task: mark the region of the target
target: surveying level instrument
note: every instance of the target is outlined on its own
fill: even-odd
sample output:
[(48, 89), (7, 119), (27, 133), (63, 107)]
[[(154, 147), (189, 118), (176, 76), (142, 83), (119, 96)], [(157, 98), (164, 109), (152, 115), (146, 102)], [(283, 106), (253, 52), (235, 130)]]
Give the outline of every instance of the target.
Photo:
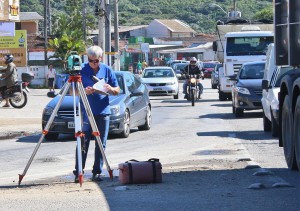
[[(87, 115), (90, 124), (92, 129), (92, 134), (97, 142), (111, 179), (113, 179), (113, 172), (110, 167), (104, 152), (104, 149), (100, 138), (100, 134), (93, 116), (92, 111), (87, 98), (84, 88), (82, 84), (81, 76), (79, 73), (78, 65), (74, 65), (72, 69), (72, 75), (70, 70), (70, 76), (67, 82), (64, 87), (62, 94), (49, 119), (36, 146), (22, 174), (19, 174), (19, 180), (18, 184), (20, 185), (23, 178), (26, 175), (27, 171), (31, 164), (46, 134), (47, 134), (62, 103), (64, 98), (69, 90), (69, 89), (72, 84), (73, 106), (73, 111), (75, 126), (75, 136), (77, 140), (77, 146), (78, 168), (78, 177), (80, 185), (82, 187), (83, 179), (82, 159), (81, 148), (81, 139), (84, 135), (82, 131), (82, 122), (81, 114), (80, 99), (81, 99)], [(76, 89), (77, 91), (79, 99), (77, 103), (78, 105), (78, 111), (76, 108)], [(79, 61), (81, 65), (80, 56), (78, 62)], [(72, 58), (72, 62), (74, 58), (71, 54)], [(78, 59), (76, 56), (75, 59)]]

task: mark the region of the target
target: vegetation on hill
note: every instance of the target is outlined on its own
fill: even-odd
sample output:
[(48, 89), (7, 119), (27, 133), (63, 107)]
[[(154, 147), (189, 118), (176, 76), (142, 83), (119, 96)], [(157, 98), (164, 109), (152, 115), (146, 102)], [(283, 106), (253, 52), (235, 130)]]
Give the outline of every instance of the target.
[[(201, 33), (214, 33), (215, 29), (215, 24), (217, 20), (223, 20), (226, 16), (225, 12), (229, 12), (233, 7), (233, 0), (146, 0), (118, 0), (119, 4), (119, 25), (147, 25), (154, 19), (173, 19), (175, 18), (183, 21), (190, 25), (192, 28)], [(264, 18), (265, 19), (272, 19), (272, 0), (236, 0), (236, 9), (241, 12), (243, 18), (251, 20)], [(50, 9), (54, 27), (59, 26), (55, 22), (60, 14), (72, 15), (75, 7), (79, 12), (82, 8), (82, 0), (50, 0)], [(37, 12), (42, 15), (44, 11), (44, 0), (21, 0), (20, 5), (21, 11), (33, 12)], [(88, 21), (97, 27), (97, 18), (94, 14), (95, 6), (98, 4), (99, 0), (85, 0), (87, 12), (93, 19)], [(110, 0), (112, 11), (114, 0)], [(215, 7), (214, 4), (220, 5)]]

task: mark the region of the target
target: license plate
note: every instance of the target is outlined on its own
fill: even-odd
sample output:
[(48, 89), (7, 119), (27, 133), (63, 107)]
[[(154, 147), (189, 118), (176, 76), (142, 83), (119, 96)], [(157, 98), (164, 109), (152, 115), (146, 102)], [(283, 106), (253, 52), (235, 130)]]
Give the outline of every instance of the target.
[(161, 88), (155, 88), (152, 90), (157, 91), (161, 91), (163, 89)]
[(68, 122), (68, 128), (75, 128), (75, 123), (73, 122)]

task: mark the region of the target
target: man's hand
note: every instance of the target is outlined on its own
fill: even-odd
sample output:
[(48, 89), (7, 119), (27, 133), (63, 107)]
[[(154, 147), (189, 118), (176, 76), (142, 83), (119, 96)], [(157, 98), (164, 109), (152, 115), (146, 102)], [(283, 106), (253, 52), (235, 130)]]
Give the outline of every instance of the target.
[(95, 91), (95, 89), (89, 86), (85, 88), (85, 91), (87, 95), (93, 94)]
[(104, 84), (104, 86), (103, 86), (106, 92), (112, 94), (112, 95), (116, 95), (119, 94), (120, 90), (119, 87), (112, 87), (108, 84)]

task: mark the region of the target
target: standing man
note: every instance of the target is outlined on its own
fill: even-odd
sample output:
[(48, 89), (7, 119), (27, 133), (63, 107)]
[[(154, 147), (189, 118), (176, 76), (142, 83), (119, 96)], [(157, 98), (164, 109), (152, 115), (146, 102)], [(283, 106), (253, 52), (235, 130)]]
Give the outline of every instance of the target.
[(46, 78), (47, 76), (49, 91), (51, 92), (52, 89), (54, 93), (54, 87), (55, 83), (56, 73), (55, 69), (54, 69), (52, 64), (51, 63), (48, 67), (48, 72)]
[(147, 66), (148, 68), (148, 65), (146, 61), (147, 60), (143, 60), (142, 65), (142, 70), (144, 70)]
[[(120, 90), (115, 74), (110, 67), (103, 63), (101, 63), (103, 53), (102, 49), (98, 46), (91, 46), (86, 51), (88, 58), (88, 63), (84, 63), (81, 71), (82, 81), (83, 86), (86, 94), (98, 129), (100, 133), (100, 138), (105, 149), (109, 128), (110, 109), (108, 96), (96, 93), (92, 86), (96, 83), (93, 79), (93, 75), (99, 79), (104, 79), (106, 83), (104, 86), (106, 92), (112, 95), (116, 95), (119, 94)], [(92, 129), (85, 111), (83, 109), (82, 113), (83, 119), (83, 133), (85, 134), (82, 149), (82, 166), (84, 170), (85, 166), (89, 145), (92, 133)], [(94, 163), (92, 173), (93, 174), (92, 179), (94, 181), (101, 181), (100, 175), (102, 171), (103, 163), (103, 159), (97, 141), (95, 141), (95, 150)], [(76, 155), (76, 162), (75, 169), (73, 172), (75, 176), (75, 182), (78, 183), (79, 182), (78, 175), (78, 171), (77, 152)], [(80, 108), (84, 109), (83, 104)]]
[[(4, 57), (5, 61), (5, 65), (6, 63), (7, 65), (6, 69), (1, 70), (0, 72), (4, 74), (1, 75), (0, 81), (0, 85), (1, 91), (6, 85), (6, 88), (10, 88), (10, 87), (14, 86), (15, 83), (17, 79), (17, 71), (16, 66), (13, 62), (13, 55), (9, 54), (8, 54)], [(9, 103), (9, 99), (7, 97), (5, 100), (6, 102), (4, 106), (2, 107), (10, 107)]]
[(141, 74), (142, 72), (142, 63), (139, 61), (138, 60), (137, 67), (137, 74)]

